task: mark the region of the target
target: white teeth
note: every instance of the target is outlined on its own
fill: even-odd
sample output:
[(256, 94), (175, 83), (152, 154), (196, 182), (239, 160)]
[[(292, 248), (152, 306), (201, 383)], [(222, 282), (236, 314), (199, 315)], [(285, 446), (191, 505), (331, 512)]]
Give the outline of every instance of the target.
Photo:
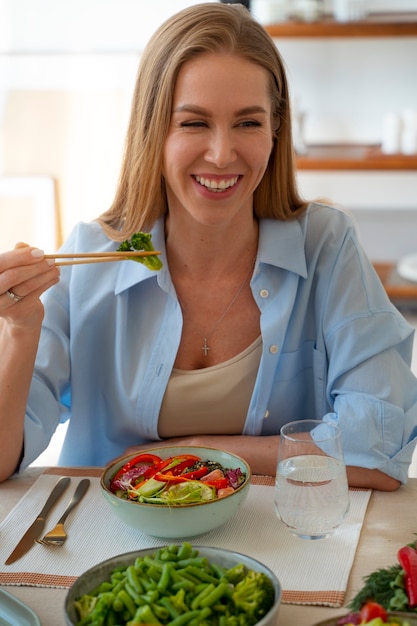
[(198, 176), (195, 176), (196, 181), (212, 191), (220, 192), (233, 186), (237, 183), (239, 177), (237, 176), (228, 180), (222, 180), (220, 181), (212, 180)]

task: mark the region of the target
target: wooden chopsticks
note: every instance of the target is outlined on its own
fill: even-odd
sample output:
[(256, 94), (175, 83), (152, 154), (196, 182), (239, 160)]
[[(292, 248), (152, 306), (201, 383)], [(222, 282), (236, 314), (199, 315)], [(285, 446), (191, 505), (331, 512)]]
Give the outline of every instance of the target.
[(162, 253), (159, 251), (114, 251), (116, 252), (73, 254), (48, 254), (44, 255), (45, 259), (69, 259), (61, 261), (59, 260), (56, 263), (57, 266), (109, 262), (128, 260), (129, 258), (155, 256)]

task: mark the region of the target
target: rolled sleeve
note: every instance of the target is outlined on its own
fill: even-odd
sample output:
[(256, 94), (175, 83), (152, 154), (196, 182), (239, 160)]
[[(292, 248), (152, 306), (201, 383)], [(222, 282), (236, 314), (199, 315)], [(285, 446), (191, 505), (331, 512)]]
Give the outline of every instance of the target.
[(416, 443), (417, 429), (415, 425), (416, 404), (406, 412), (399, 407), (363, 393), (340, 394), (335, 401), (335, 412), (326, 415), (324, 419), (338, 424), (342, 434), (342, 442), (345, 461), (347, 465), (379, 470), (399, 480), (403, 483), (407, 482), (409, 467)]

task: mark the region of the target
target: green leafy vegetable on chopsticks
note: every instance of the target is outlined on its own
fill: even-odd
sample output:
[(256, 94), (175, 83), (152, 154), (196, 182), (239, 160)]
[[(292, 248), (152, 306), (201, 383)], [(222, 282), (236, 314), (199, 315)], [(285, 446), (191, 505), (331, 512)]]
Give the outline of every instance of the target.
[(381, 568), (371, 573), (364, 578), (365, 585), (352, 600), (349, 604), (349, 608), (355, 611), (360, 610), (363, 605), (370, 600), (375, 601), (387, 610), (392, 611), (396, 611), (417, 612), (417, 541), (415, 541), (399, 549), (397, 555), (398, 563), (386, 568)]
[[(141, 250), (148, 251), (155, 251), (152, 241), (152, 236), (150, 233), (138, 232), (133, 234), (130, 240), (126, 240), (122, 242), (117, 250), (119, 252), (132, 251), (136, 250), (141, 251)], [(143, 264), (151, 270), (157, 271), (161, 269), (163, 265), (157, 254), (145, 257), (133, 257), (130, 259)]]
[(199, 551), (185, 542), (179, 546), (174, 544), (156, 550), (153, 554), (136, 558), (134, 563), (114, 569), (111, 573), (110, 578), (93, 591), (75, 600), (75, 607), (79, 616), (78, 626), (117, 624), (121, 626), (132, 626), (140, 624), (153, 624), (178, 626), (254, 626), (267, 614), (274, 604), (275, 594), (272, 582), (265, 573), (251, 570), (240, 563), (228, 569), (209, 561), (206, 557), (199, 556)]

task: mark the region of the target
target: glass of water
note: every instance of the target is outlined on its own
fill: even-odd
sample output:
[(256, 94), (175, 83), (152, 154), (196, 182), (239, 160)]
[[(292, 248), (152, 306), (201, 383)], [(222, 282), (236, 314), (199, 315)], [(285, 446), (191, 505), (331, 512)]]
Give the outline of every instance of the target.
[(320, 539), (330, 536), (346, 517), (349, 510), (349, 495), (346, 471), (343, 455), (340, 430), (336, 425), (318, 420), (301, 420), (286, 424), (281, 430), (275, 488), (274, 502), (277, 515), (294, 535), (307, 539)]

